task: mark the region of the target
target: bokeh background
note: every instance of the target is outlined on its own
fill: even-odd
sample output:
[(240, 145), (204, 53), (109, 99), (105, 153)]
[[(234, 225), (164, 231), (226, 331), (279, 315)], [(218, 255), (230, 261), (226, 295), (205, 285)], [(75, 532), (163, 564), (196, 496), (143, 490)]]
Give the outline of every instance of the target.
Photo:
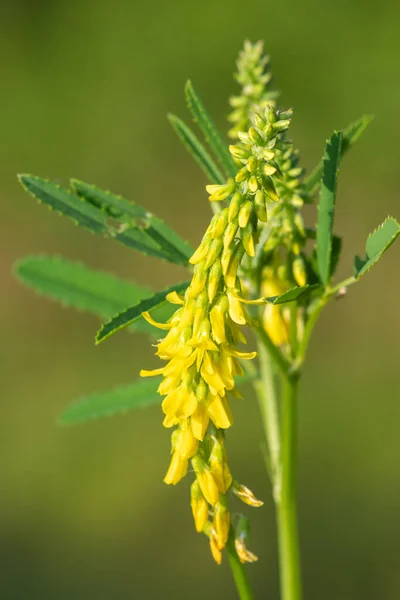
[[(168, 461), (169, 433), (161, 427), (161, 411), (157, 408), (63, 430), (55, 425), (56, 416), (74, 397), (136, 379), (140, 367), (156, 364), (148, 338), (123, 332), (96, 348), (92, 342), (98, 323), (93, 318), (64, 309), (20, 286), (11, 276), (12, 261), (28, 253), (57, 253), (156, 287), (178, 279), (181, 271), (90, 235), (35, 204), (16, 183), (16, 172), (30, 172), (66, 183), (70, 175), (92, 182), (144, 204), (196, 244), (210, 216), (203, 176), (180, 145), (165, 117), (170, 110), (186, 118), (182, 85), (190, 75), (221, 129), (226, 130), (227, 97), (237, 89), (232, 77), (236, 56), (245, 38), (265, 40), (284, 106), (294, 106), (293, 136), (309, 169), (321, 157), (326, 136), (368, 111), (377, 117), (342, 165), (336, 230), (346, 237), (340, 275), (350, 275), (354, 253), (363, 251), (367, 234), (390, 213), (400, 217), (398, 156), (400, 88), (400, 4), (390, 0), (377, 3), (358, 0), (283, 2), (226, 0), (129, 2), (121, 0), (2, 0), (0, 7), (1, 118), (0, 321), (1, 332), (0, 505), (0, 586), (3, 600), (158, 599), (226, 599), (236, 597), (227, 564), (217, 569), (209, 555), (206, 540), (193, 532), (188, 497), (189, 480), (171, 490), (161, 482)], [(394, 600), (400, 598), (399, 355), (399, 247), (394, 246), (380, 263), (342, 301), (331, 305), (325, 312), (314, 336), (301, 392), (300, 505), (301, 540), (306, 600)], [(273, 512), (260, 451), (261, 429), (251, 389), (235, 407), (237, 425), (229, 435), (229, 455), (236, 475), (266, 500), (265, 508), (252, 512), (252, 548), (261, 559), (248, 570), (258, 598), (279, 599)]]

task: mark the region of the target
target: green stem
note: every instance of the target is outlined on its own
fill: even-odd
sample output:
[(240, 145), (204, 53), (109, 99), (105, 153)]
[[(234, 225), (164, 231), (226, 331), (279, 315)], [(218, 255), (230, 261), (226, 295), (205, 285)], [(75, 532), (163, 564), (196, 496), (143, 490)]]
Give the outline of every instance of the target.
[(236, 587), (240, 600), (254, 600), (254, 598), (244, 565), (240, 561), (235, 548), (233, 530), (231, 529), (227, 544), (227, 552), (229, 561)]
[(266, 347), (271, 357), (279, 369), (281, 373), (285, 378), (289, 377), (289, 373), (292, 367), (291, 363), (281, 351), (273, 342), (263, 327), (258, 321), (254, 321), (252, 324), (264, 346)]
[(302, 600), (300, 558), (297, 525), (296, 473), (297, 461), (297, 408), (298, 378), (289, 379), (284, 379), (282, 383), (283, 392), (282, 397), (282, 412), (281, 491), (279, 500), (277, 504), (277, 515), (279, 550), (281, 593), (281, 600)]
[(328, 302), (329, 298), (328, 296), (322, 296), (316, 303), (309, 314), (308, 318), (301, 341), (299, 345), (295, 362), (293, 363), (292, 370), (293, 373), (299, 372), (301, 367), (304, 362), (307, 350), (311, 335), (317, 321), (322, 310)]
[(273, 362), (269, 353), (265, 346), (260, 342), (258, 343), (261, 378), (253, 384), (257, 394), (268, 451), (269, 452), (271, 481), (273, 488), (273, 495), (276, 502), (280, 494), (280, 429), (278, 407), (278, 402), (275, 377)]

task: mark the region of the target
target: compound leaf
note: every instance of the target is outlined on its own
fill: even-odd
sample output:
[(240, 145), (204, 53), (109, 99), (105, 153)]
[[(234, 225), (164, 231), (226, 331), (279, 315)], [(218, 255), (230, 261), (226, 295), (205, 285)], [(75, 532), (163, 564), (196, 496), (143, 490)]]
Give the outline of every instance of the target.
[(387, 217), (383, 223), (373, 232), (368, 236), (366, 244), (366, 257), (363, 259), (358, 256), (356, 256), (354, 263), (355, 278), (359, 278), (367, 272), (379, 259), (394, 242), (400, 233), (400, 224), (392, 217)]

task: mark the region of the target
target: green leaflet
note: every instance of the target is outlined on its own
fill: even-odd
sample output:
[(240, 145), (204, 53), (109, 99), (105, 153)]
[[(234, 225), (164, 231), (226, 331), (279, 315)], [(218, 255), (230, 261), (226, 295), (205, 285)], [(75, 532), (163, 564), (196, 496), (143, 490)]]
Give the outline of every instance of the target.
[(152, 309), (168, 303), (166, 299), (167, 294), (174, 291), (178, 292), (188, 287), (189, 282), (183, 282), (172, 286), (151, 296), (144, 299), (127, 309), (123, 312), (116, 315), (110, 320), (104, 324), (97, 334), (96, 339), (96, 345), (117, 331), (128, 326), (138, 320), (141, 316), (142, 312), (148, 311)]
[[(96, 392), (72, 402), (61, 414), (58, 419), (59, 425), (73, 425), (100, 418), (107, 417), (120, 413), (125, 413), (129, 411), (154, 405), (161, 405), (161, 399), (157, 392), (160, 381), (158, 377), (154, 378), (144, 378), (130, 384), (125, 385), (103, 392)], [(243, 384), (255, 378), (245, 374), (244, 376), (238, 377), (236, 381), (237, 385)]]
[(199, 126), (210, 148), (228, 176), (235, 177), (237, 170), (228, 149), (228, 145), (224, 142), (216, 128), (198, 95), (196, 93), (190, 80), (188, 80), (185, 86), (185, 95), (188, 107), (195, 121)]
[(303, 297), (307, 296), (318, 289), (322, 287), (318, 284), (313, 284), (300, 287), (295, 287), (290, 289), (282, 294), (281, 295), (269, 298), (265, 298), (265, 302), (268, 303), (275, 304), (273, 305), (286, 303), (298, 300)]
[[(94, 270), (83, 264), (70, 261), (60, 256), (41, 256), (29, 256), (17, 261), (14, 268), (17, 278), (23, 283), (40, 293), (66, 306), (95, 315), (101, 318), (110, 317), (127, 306), (138, 302), (143, 298), (148, 297), (151, 292), (149, 289), (134, 283), (122, 280), (112, 274)], [(154, 317), (161, 320), (169, 318), (173, 312), (173, 307), (168, 305), (158, 310)], [(133, 330), (142, 331), (154, 334), (154, 328), (142, 319), (133, 326)]]
[(191, 130), (183, 121), (174, 115), (170, 114), (169, 113), (168, 118), (172, 126), (186, 149), (192, 156), (206, 175), (210, 183), (216, 183), (221, 184), (225, 183), (224, 177), (212, 158), (193, 132)]
[(71, 192), (52, 182), (35, 176), (27, 175), (20, 175), (19, 179), (23, 187), (38, 200), (57, 212), (72, 219), (75, 223), (98, 235), (116, 240), (129, 247), (148, 255), (167, 260), (175, 263), (187, 265), (187, 257), (180, 253), (173, 254), (157, 240), (149, 234), (146, 228), (148, 222), (137, 214), (129, 223), (111, 215), (94, 203), (89, 203)]
[(400, 224), (392, 217), (387, 217), (383, 223), (373, 232), (368, 236), (366, 244), (366, 256), (364, 260), (357, 255), (354, 262), (354, 269), (355, 277), (359, 278), (367, 272), (379, 259), (384, 253), (393, 243), (400, 233)]
[(331, 270), (332, 244), (334, 215), (336, 194), (338, 169), (341, 149), (342, 132), (334, 132), (326, 144), (323, 160), (323, 171), (321, 183), (320, 198), (318, 209), (318, 216), (316, 242), (318, 271), (321, 282), (326, 286), (329, 282)]
[(120, 196), (101, 189), (95, 186), (75, 179), (71, 179), (71, 188), (85, 201), (101, 209), (115, 219), (120, 219), (124, 225), (138, 228), (142, 232), (157, 245), (158, 249), (163, 251), (169, 261), (187, 266), (189, 259), (193, 253), (193, 250), (188, 243), (162, 221), (144, 208), (137, 204), (129, 201)]
[[(363, 115), (363, 116), (343, 130), (343, 133), (340, 158), (355, 144), (355, 143), (373, 119), (373, 115)], [(306, 191), (312, 196), (317, 190), (321, 180), (323, 169), (323, 162), (321, 161), (308, 177), (305, 181)]]
[(134, 409), (143, 408), (160, 403), (160, 398), (157, 393), (159, 382), (158, 378), (139, 379), (137, 382), (123, 386), (104, 392), (99, 392), (83, 397), (72, 403), (62, 412), (58, 419), (58, 423), (62, 425), (71, 425), (113, 415), (119, 413), (123, 413)]

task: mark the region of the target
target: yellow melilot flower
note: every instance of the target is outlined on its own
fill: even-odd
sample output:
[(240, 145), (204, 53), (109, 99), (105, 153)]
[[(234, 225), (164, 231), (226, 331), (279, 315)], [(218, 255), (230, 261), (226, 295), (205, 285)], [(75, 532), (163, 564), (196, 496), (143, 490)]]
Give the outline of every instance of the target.
[[(255, 244), (258, 238), (258, 220), (266, 221), (267, 202), (276, 198), (274, 184), (271, 178), (277, 168), (268, 162), (273, 160), (281, 134), (287, 127), (290, 121), (280, 119), (280, 114), (270, 109), (262, 116), (255, 116), (254, 121), (257, 131), (253, 126), (243, 137), (242, 145), (231, 146), (230, 150), (239, 166), (237, 176), (224, 184), (207, 186), (211, 201), (228, 201), (228, 205), (214, 216), (190, 262), (193, 266), (193, 277), (184, 294), (169, 293), (166, 300), (178, 307), (167, 323), (158, 323), (145, 311), (142, 316), (154, 326), (166, 331), (165, 337), (158, 342), (156, 353), (166, 366), (151, 371), (141, 370), (141, 376), (164, 376), (157, 390), (163, 396), (162, 409), (165, 415), (163, 425), (168, 428), (175, 427), (172, 437), (172, 458), (164, 481), (168, 484), (175, 484), (186, 475), (190, 459), (196, 478), (196, 485), (192, 486), (191, 503), (196, 530), (208, 533), (213, 557), (219, 563), (229, 535), (230, 519), (226, 496), (232, 485), (232, 476), (226, 460), (224, 432), (232, 426), (233, 418), (228, 395), (236, 395), (235, 378), (244, 373), (240, 361), (253, 359), (257, 353), (240, 351), (238, 344), (247, 342), (240, 328), (248, 322), (239, 271), (244, 255), (255, 257)], [(255, 506), (260, 505), (249, 491), (242, 494), (244, 501)]]

